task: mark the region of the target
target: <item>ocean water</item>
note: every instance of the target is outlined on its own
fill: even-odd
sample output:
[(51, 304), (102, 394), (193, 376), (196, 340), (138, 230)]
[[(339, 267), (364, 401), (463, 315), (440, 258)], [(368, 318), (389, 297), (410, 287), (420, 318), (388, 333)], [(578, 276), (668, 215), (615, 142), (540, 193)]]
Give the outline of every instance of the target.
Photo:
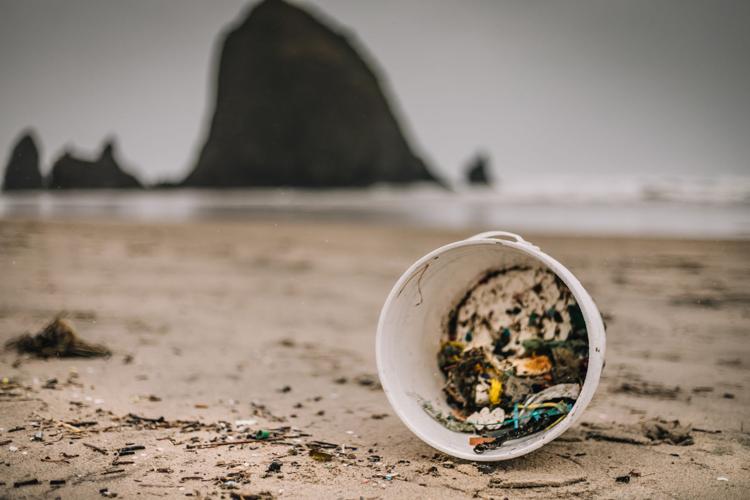
[(541, 177), (507, 180), (497, 188), (477, 188), (461, 187), (449, 191), (430, 186), (399, 188), (379, 186), (362, 190), (237, 189), (229, 190), (93, 191), (16, 193), (0, 195), (0, 217), (51, 218), (109, 218), (145, 221), (182, 221), (223, 218), (240, 219), (273, 218), (303, 220), (333, 220), (411, 225), (425, 227), (483, 230), (494, 229), (555, 234), (648, 236), (702, 238), (733, 238), (750, 239), (750, 177), (716, 178), (636, 178)]

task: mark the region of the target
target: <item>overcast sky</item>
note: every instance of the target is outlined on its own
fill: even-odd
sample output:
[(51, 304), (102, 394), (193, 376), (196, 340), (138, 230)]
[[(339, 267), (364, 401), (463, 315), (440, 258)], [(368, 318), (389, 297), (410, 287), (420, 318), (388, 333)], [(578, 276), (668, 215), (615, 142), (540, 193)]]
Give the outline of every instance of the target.
[[(384, 73), (384, 82), (415, 149), (443, 174), (453, 177), (476, 151), (487, 151), (498, 176), (569, 173), (750, 174), (750, 2), (744, 0), (512, 1), (359, 1), (319, 0), (307, 3), (356, 35), (357, 43)], [(0, 154), (3, 160), (21, 130), (30, 125), (39, 132), (45, 169), (68, 146), (87, 154), (95, 153), (106, 136), (116, 136), (128, 165), (147, 181), (185, 175), (202, 143), (211, 109), (216, 35), (256, 2), (233, 0), (0, 0)]]

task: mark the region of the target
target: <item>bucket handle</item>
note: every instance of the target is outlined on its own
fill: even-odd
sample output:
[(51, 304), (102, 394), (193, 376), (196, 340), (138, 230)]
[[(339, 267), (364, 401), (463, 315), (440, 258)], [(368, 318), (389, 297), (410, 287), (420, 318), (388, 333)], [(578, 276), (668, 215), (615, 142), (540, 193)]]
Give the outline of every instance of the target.
[(469, 239), (473, 240), (478, 239), (509, 239), (514, 240), (519, 243), (529, 243), (520, 236), (520, 235), (513, 233), (505, 231), (487, 231), (475, 235), (469, 238)]
[(468, 240), (493, 239), (498, 239), (515, 241), (517, 243), (526, 245), (532, 247), (539, 248), (527, 241), (517, 234), (505, 231), (488, 231), (480, 233), (468, 238)]

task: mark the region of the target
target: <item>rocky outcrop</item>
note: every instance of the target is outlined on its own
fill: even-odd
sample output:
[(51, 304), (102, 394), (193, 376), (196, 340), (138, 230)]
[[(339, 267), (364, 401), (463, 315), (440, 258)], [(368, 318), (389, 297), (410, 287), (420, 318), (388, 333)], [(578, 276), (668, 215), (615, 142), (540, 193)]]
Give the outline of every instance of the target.
[(77, 158), (69, 152), (64, 153), (55, 163), (50, 174), (49, 189), (115, 189), (142, 188), (141, 183), (133, 176), (123, 171), (115, 158), (115, 146), (111, 140), (105, 144), (98, 159), (93, 161)]
[(477, 154), (469, 163), (466, 168), (466, 180), (468, 184), (475, 185), (488, 185), (492, 184), (491, 176), (489, 174), (489, 160), (487, 156), (483, 154)]
[(385, 97), (376, 75), (352, 46), (348, 39), (302, 9), (279, 0), (265, 0), (255, 7), (242, 22), (226, 34), (221, 51), (215, 108), (207, 139), (194, 169), (184, 181), (184, 186), (199, 187), (271, 186), (324, 187), (365, 186), (375, 183), (405, 183), (436, 180), (408, 145)]
[(43, 189), (43, 179), (40, 172), (39, 161), (39, 151), (32, 133), (30, 132), (25, 132), (16, 144), (12, 151), (5, 169), (3, 187), (5, 191), (22, 190)]

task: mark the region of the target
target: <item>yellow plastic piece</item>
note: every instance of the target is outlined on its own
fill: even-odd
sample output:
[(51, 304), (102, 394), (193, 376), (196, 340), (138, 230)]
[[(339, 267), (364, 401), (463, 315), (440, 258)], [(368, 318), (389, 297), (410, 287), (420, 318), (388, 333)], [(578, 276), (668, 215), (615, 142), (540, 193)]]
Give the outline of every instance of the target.
[(493, 378), (490, 382), (490, 387), (488, 392), (489, 400), (492, 405), (495, 405), (499, 403), (500, 397), (502, 393), (502, 382), (498, 380)]

